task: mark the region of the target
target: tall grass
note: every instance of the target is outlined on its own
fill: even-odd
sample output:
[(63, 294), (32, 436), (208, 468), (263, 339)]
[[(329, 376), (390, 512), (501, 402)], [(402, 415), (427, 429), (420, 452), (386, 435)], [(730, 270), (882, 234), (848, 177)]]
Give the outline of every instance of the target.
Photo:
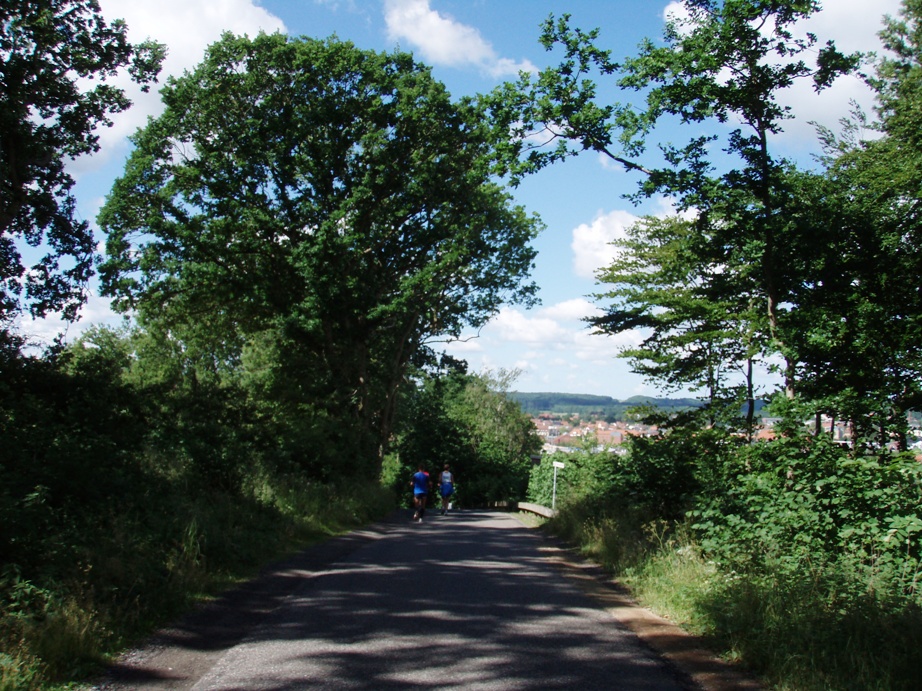
[(844, 559), (835, 563), (811, 563), (805, 560), (795, 569), (788, 562), (763, 565), (757, 574), (727, 570), (706, 559), (685, 522), (649, 521), (614, 504), (575, 501), (564, 505), (559, 515), (547, 524), (550, 530), (581, 545), (584, 552), (616, 574), (640, 602), (700, 636), (722, 657), (740, 662), (765, 679), (773, 688), (793, 691), (918, 689), (922, 658), (922, 608), (918, 597), (887, 595), (887, 584), (880, 581), (880, 573)]
[(255, 474), (241, 492), (191, 491), (180, 483), (165, 482), (136, 497), (115, 503), (57, 539), (70, 563), (48, 562), (40, 575), (31, 578), (8, 566), (0, 575), (0, 593), (4, 605), (0, 621), (0, 691), (16, 691), (61, 686), (85, 676), (119, 650), (198, 601), (252, 575), (265, 563), (316, 541), (386, 514), (396, 505), (390, 492), (375, 485), (353, 483), (344, 488), (308, 482), (298, 478)]

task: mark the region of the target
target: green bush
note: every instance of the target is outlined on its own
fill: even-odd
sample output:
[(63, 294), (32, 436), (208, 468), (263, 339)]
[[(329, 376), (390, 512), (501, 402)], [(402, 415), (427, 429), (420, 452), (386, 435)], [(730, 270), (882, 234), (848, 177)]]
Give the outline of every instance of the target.
[(0, 479), (0, 689), (29, 689), (77, 678), (128, 641), (176, 615), (193, 602), (255, 572), (265, 562), (322, 537), (383, 515), (394, 507), (393, 495), (373, 482), (342, 477), (337, 485), (310, 476), (279, 449), (294, 442), (274, 435), (280, 428), (260, 418), (260, 409), (234, 382), (180, 377), (170, 381), (124, 369), (133, 366), (128, 344), (105, 331), (90, 332), (93, 342), (55, 350), (43, 358), (11, 357), (0, 372), (0, 431), (5, 441)]
[(564, 462), (568, 466), (557, 474), (557, 502), (593, 498), (603, 502), (610, 499), (643, 511), (651, 520), (655, 518), (674, 520), (681, 518), (695, 503), (698, 497), (717, 490), (724, 478), (724, 469), (735, 445), (727, 435), (713, 430), (689, 431), (681, 428), (653, 438), (632, 437), (617, 451), (591, 452), (587, 450), (566, 454), (545, 455), (531, 473), (528, 494), (530, 500), (550, 507), (553, 483), (553, 461)]
[(304, 481), (302, 477), (266, 476), (252, 481), (247, 492), (233, 495), (219, 490), (189, 494), (182, 485), (158, 484), (158, 491), (136, 493), (115, 507), (86, 507), (84, 519), (65, 536), (56, 524), (44, 543), (67, 547), (23, 566), (7, 565), (0, 575), (0, 688), (34, 688), (49, 681), (79, 678), (125, 642), (174, 617), (204, 595), (215, 592), (254, 573), (269, 560), (323, 537), (383, 516), (393, 508), (393, 495), (374, 483), (346, 482), (341, 488)]
[(697, 595), (696, 616), (699, 626), (720, 648), (784, 688), (808, 690), (833, 689), (918, 689), (918, 673), (922, 643), (922, 613), (916, 601), (873, 590), (858, 591), (865, 575), (846, 564), (817, 564), (804, 560), (799, 571), (792, 571), (790, 563), (764, 563), (761, 572), (743, 574), (722, 569)]
[(785, 438), (770, 444), (758, 444), (739, 449), (738, 475), (727, 478), (725, 492), (711, 496), (694, 515), (704, 549), (726, 568), (741, 571), (760, 571), (766, 563), (797, 573), (806, 564), (845, 563), (853, 573), (867, 573), (855, 587), (862, 592), (865, 588), (914, 595), (922, 568), (919, 536), (922, 532), (922, 467), (912, 456), (886, 453), (872, 457), (854, 457), (825, 436)]
[(391, 485), (409, 502), (408, 482), (421, 463), (434, 477), (448, 462), (457, 481), (455, 502), (468, 507), (503, 501), (518, 501), (525, 497), (532, 465), (530, 456), (540, 450), (541, 444), (530, 420), (506, 394), (507, 373), (495, 378), (487, 374), (470, 375), (462, 370), (453, 370), (448, 375), (419, 373), (419, 385), (407, 393), (401, 409), (400, 432), (396, 454), (386, 462), (384, 473)]
[(529, 478), (527, 496), (528, 500), (548, 507), (552, 506), (554, 489), (555, 462), (563, 463), (565, 468), (557, 470), (556, 499), (557, 505), (578, 502), (586, 498), (600, 499), (620, 487), (619, 481), (623, 482), (623, 478), (618, 474), (620, 469), (620, 460), (614, 453), (579, 451), (570, 453), (543, 454), (539, 464), (532, 467)]
[[(886, 453), (859, 457), (825, 437), (794, 433), (769, 443), (741, 444), (716, 431), (674, 434), (630, 444), (631, 453), (597, 467), (580, 453), (565, 459), (569, 473), (559, 515), (547, 524), (551, 530), (582, 545), (584, 550), (622, 578), (642, 601), (711, 641), (717, 650), (759, 672), (780, 689), (916, 689), (922, 655), (922, 596), (919, 591), (922, 517), (922, 467), (911, 455)], [(549, 469), (543, 465), (532, 476), (535, 500), (542, 499)], [(692, 509), (684, 518), (681, 507)]]

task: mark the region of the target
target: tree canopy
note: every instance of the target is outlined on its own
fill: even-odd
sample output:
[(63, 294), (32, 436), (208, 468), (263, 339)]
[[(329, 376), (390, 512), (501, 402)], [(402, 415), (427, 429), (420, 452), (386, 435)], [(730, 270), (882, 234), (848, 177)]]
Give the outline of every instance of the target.
[[(127, 27), (121, 20), (106, 24), (96, 0), (9, 0), (0, 7), (0, 242), (0, 323), (7, 321), (22, 309), (22, 298), (35, 317), (59, 311), (72, 320), (84, 299), (84, 287), (92, 274), (96, 243), (87, 222), (79, 217), (71, 190), (75, 182), (66, 169), (67, 160), (99, 151), (97, 128), (111, 124), (111, 116), (131, 106), (128, 97), (112, 80), (124, 69), (146, 90), (158, 73), (165, 48), (149, 42), (134, 46), (127, 41)], [(28, 268), (20, 242), (46, 253)]]
[[(751, 367), (754, 360), (778, 364), (788, 397), (795, 395), (804, 366), (800, 332), (804, 322), (792, 313), (815, 266), (809, 259), (818, 243), (836, 233), (832, 227), (818, 235), (815, 225), (824, 219), (800, 207), (809, 183), (793, 163), (775, 153), (774, 140), (794, 115), (780, 96), (798, 81), (807, 81), (817, 92), (858, 67), (863, 56), (842, 54), (833, 43), (799, 31), (797, 24), (819, 11), (819, 3), (787, 0), (686, 0), (670, 18), (661, 41), (644, 40), (635, 55), (619, 62), (598, 45), (600, 33), (572, 27), (569, 15), (546, 20), (541, 39), (546, 48), (563, 52), (560, 64), (497, 90), (487, 100), (499, 127), (508, 127), (515, 135), (504, 167), (517, 177), (586, 150), (598, 151), (640, 176), (634, 202), (657, 194), (671, 199), (687, 220), (643, 221), (633, 232), (616, 263), (599, 274), (599, 281), (615, 286), (596, 297), (615, 300), (605, 315), (591, 321), (604, 334), (639, 327), (653, 328), (653, 338), (627, 354), (644, 373), (665, 386), (706, 386), (712, 396), (719, 389), (716, 368), (741, 365), (750, 412), (753, 398)], [(622, 93), (638, 93), (633, 101), (604, 103), (599, 96), (598, 82), (610, 78)], [(685, 142), (666, 141), (659, 126), (668, 122), (689, 134)]]
[(173, 338), (207, 342), (219, 365), (236, 362), (246, 338), (270, 332), (282, 355), (276, 364), (298, 382), (305, 400), (320, 401), (335, 420), (351, 420), (366, 436), (362, 454), (386, 442), (397, 391), (409, 362), (423, 355), (428, 341), (483, 325), (504, 301), (532, 303), (536, 287), (526, 281), (535, 254), (529, 243), (540, 227), (489, 175), (496, 142), (472, 101), (453, 102), (443, 86), (408, 54), (365, 51), (345, 42), (261, 34), (253, 39), (228, 34), (208, 49), (205, 59), (193, 72), (169, 81), (162, 92), (167, 110), (134, 137), (135, 149), (98, 218), (108, 237), (108, 257), (101, 270), (104, 289), (121, 307), (136, 306), (142, 320), (167, 323)]
[(615, 241), (618, 253), (613, 262), (598, 272), (599, 282), (607, 288), (594, 297), (609, 304), (604, 315), (592, 319), (593, 328), (600, 334), (618, 333), (628, 329), (639, 329), (646, 335), (639, 345), (622, 349), (621, 355), (629, 359), (634, 370), (657, 382), (666, 390), (704, 390), (704, 398), (713, 410), (738, 399), (738, 382), (744, 382), (748, 404), (747, 417), (751, 426), (755, 414), (752, 387), (751, 361), (760, 350), (750, 330), (754, 315), (752, 282), (724, 257), (720, 266), (714, 262), (710, 235), (697, 228), (695, 222), (672, 216), (666, 218), (646, 217), (627, 229), (625, 237)]

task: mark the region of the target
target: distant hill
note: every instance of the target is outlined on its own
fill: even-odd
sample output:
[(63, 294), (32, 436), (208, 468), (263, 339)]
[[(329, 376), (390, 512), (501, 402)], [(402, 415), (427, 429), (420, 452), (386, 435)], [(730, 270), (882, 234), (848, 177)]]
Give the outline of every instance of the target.
[(648, 404), (663, 410), (682, 410), (701, 406), (701, 401), (691, 398), (658, 398), (646, 396), (634, 396), (622, 401), (608, 396), (547, 392), (536, 393), (522, 392), (510, 392), (509, 397), (519, 403), (524, 411), (529, 414), (550, 413), (570, 414), (575, 413), (586, 416), (595, 415), (619, 419), (628, 409)]
[(649, 405), (668, 408), (680, 407), (685, 408), (702, 406), (702, 401), (696, 398), (660, 398), (645, 396), (633, 396), (622, 402), (632, 406)]

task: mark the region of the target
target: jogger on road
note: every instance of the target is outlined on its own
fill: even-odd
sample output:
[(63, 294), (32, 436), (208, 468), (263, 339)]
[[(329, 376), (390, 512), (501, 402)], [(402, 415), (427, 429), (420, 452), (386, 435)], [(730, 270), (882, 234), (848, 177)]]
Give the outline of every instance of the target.
[(444, 515), (448, 509), (449, 505), (450, 499), (454, 491), (454, 476), (450, 469), (450, 465), (446, 463), (443, 470), (440, 475), (440, 491), (442, 502), (441, 514)]
[(413, 518), (414, 521), (422, 522), (426, 507), (427, 499), (431, 484), (429, 475), (425, 470), (423, 464), (420, 464), (410, 483), (413, 490), (415, 512)]

